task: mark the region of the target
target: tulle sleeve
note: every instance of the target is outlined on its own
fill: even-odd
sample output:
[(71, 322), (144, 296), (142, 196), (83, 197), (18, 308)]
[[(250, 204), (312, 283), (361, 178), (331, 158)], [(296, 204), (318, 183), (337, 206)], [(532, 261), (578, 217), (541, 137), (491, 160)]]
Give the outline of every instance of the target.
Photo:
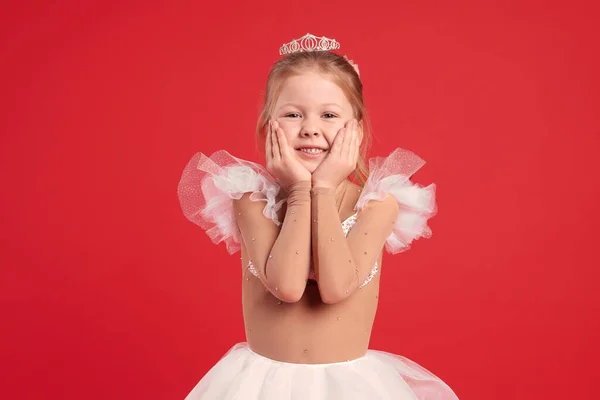
[(356, 211), (362, 210), (370, 200), (382, 200), (389, 196), (393, 196), (397, 201), (399, 208), (399, 213), (391, 234), (386, 238), (385, 247), (388, 252), (394, 254), (408, 250), (413, 240), (417, 240), (421, 237), (430, 238), (433, 233), (427, 224), (428, 220), (437, 214), (437, 208), (435, 197), (436, 184), (431, 184), (425, 187), (411, 182), (410, 177), (425, 164), (424, 160), (408, 150), (397, 148), (387, 157), (376, 157), (369, 159), (369, 175), (367, 181), (355, 206)]
[(251, 192), (250, 199), (254, 201), (265, 201), (263, 212), (264, 216), (272, 220), (276, 225), (281, 225), (276, 213), (287, 199), (283, 198), (277, 201), (280, 187), (273, 177), (261, 165), (234, 157), (225, 150), (220, 150), (208, 157), (202, 153), (195, 154), (185, 168), (178, 186), (178, 195), (181, 207), (185, 217), (205, 230), (207, 234), (215, 244), (225, 242), (228, 253), (232, 254), (240, 250), (241, 235), (233, 211), (233, 200), (241, 198), (244, 193)]

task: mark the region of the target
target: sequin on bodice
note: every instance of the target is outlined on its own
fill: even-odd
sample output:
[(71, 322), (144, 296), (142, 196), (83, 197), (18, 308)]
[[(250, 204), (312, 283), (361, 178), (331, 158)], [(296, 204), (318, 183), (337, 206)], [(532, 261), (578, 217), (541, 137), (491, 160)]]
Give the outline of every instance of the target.
[[(342, 222), (342, 229), (345, 237), (349, 232), (356, 222), (357, 218), (357, 212)], [(367, 285), (374, 277), (378, 271), (378, 264), (376, 261), (368, 277), (365, 280), (359, 287), (359, 289)], [(258, 277), (258, 272), (250, 260), (247, 267), (250, 273), (256, 277)], [(314, 268), (313, 270), (312, 265), (309, 273), (308, 280), (315, 280), (316, 278)]]

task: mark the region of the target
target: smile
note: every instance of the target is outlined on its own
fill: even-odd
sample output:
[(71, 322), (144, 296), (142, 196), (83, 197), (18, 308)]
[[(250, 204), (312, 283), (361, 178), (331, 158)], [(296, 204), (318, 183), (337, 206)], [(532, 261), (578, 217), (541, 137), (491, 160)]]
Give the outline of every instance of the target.
[(311, 154), (319, 154), (324, 152), (326, 151), (322, 149), (312, 148), (300, 148), (298, 150), (304, 153)]

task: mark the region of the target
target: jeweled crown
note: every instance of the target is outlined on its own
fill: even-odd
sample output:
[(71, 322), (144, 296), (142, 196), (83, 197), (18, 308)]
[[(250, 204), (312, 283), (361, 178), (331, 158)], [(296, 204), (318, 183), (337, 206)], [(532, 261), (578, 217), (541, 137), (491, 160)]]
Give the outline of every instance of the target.
[(299, 39), (295, 39), (288, 43), (283, 44), (279, 50), (279, 54), (282, 55), (299, 52), (316, 51), (326, 51), (335, 50), (340, 48), (340, 44), (334, 39), (323, 37), (319, 37), (308, 33)]

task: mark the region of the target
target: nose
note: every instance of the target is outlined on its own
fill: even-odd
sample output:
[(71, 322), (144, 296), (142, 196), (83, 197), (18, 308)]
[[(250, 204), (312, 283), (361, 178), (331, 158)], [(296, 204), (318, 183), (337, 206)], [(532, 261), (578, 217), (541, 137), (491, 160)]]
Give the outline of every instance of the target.
[(300, 131), (300, 135), (303, 137), (317, 137), (321, 135), (321, 131), (316, 121), (315, 122), (313, 118), (306, 117)]

